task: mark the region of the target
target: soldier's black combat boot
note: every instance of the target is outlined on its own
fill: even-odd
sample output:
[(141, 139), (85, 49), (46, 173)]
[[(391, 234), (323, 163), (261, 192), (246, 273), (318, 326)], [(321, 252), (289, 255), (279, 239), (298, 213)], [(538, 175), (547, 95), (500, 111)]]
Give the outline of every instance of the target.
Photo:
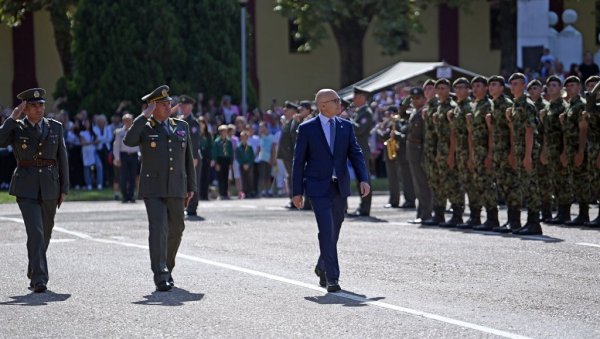
[(506, 223), (501, 226), (492, 229), (492, 231), (500, 233), (509, 233), (520, 228), (521, 228), (520, 219), (520, 208), (516, 207), (509, 206), (507, 211), (508, 217), (507, 223)]
[(570, 221), (565, 222), (565, 225), (572, 226), (583, 226), (585, 222), (589, 222), (589, 205), (586, 203), (580, 203), (579, 206), (579, 212), (578, 216), (574, 219)]
[(542, 230), (539, 219), (540, 219), (539, 212), (535, 211), (528, 210), (528, 216), (526, 225), (518, 230), (514, 230), (512, 234), (519, 235), (542, 235)]
[(560, 225), (565, 223), (570, 220), (570, 204), (560, 204), (558, 208), (558, 213), (555, 218), (552, 219), (548, 221), (546, 221), (546, 223), (556, 225)]
[(552, 218), (552, 210), (551, 203), (547, 202), (543, 202), (542, 204), (541, 211), (541, 221), (543, 222), (547, 222), (551, 220)]
[(451, 219), (447, 222), (441, 223), (440, 222), (439, 227), (450, 228), (456, 227), (458, 224), (462, 224), (463, 222), (462, 216), (464, 209), (457, 205), (452, 205), (452, 215)]
[(470, 216), (466, 223), (461, 223), (456, 226), (457, 228), (462, 229), (470, 229), (475, 227), (476, 226), (481, 225), (481, 207), (473, 207), (471, 208), (470, 209)]
[(445, 206), (434, 206), (434, 216), (430, 219), (422, 221), (422, 225), (427, 226), (436, 226), (445, 221), (444, 212), (445, 214)]
[(584, 223), (584, 226), (589, 227), (600, 227), (600, 211), (599, 214), (597, 218), (589, 222)]
[(487, 216), (487, 220), (481, 225), (479, 225), (473, 226), (473, 230), (480, 231), (491, 231), (495, 228), (499, 227), (498, 213), (498, 209), (499, 208), (495, 207), (490, 209), (486, 209)]

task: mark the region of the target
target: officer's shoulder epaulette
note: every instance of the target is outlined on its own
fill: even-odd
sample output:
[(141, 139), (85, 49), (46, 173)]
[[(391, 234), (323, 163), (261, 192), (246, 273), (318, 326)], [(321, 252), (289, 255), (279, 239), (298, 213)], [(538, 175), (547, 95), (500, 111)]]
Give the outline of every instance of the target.
[(62, 123), (59, 121), (52, 118), (48, 118), (47, 120), (48, 120), (50, 124), (52, 124), (62, 126)]

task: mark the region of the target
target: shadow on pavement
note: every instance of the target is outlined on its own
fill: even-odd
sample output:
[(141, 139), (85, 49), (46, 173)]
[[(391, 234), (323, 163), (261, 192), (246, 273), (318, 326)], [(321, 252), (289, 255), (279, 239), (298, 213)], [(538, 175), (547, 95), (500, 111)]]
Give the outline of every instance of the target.
[(368, 298), (364, 295), (357, 294), (346, 290), (342, 290), (341, 292), (333, 293), (328, 293), (324, 295), (318, 296), (310, 296), (304, 297), (305, 300), (313, 302), (324, 305), (333, 304), (339, 304), (346, 307), (361, 307), (368, 306), (368, 302), (372, 301), (376, 301), (381, 300), (386, 298), (384, 297), (380, 297)]
[(0, 302), (0, 305), (6, 305), (29, 306), (43, 306), (48, 305), (48, 303), (65, 301), (70, 298), (71, 294), (59, 294), (52, 292), (48, 290), (44, 293), (31, 293), (24, 295), (20, 296), (16, 296), (8, 297), (12, 300), (4, 302)]
[(186, 290), (180, 288), (174, 287), (171, 291), (165, 292), (161, 292), (155, 291), (148, 295), (144, 296), (144, 300), (133, 302), (133, 304), (144, 305), (173, 306), (183, 306), (185, 302), (199, 301), (204, 298), (204, 294), (200, 293), (192, 293)]
[(387, 223), (390, 221), (383, 219), (382, 219), (372, 216), (350, 216), (346, 215), (344, 219), (345, 222), (352, 221), (368, 222), (377, 223)]

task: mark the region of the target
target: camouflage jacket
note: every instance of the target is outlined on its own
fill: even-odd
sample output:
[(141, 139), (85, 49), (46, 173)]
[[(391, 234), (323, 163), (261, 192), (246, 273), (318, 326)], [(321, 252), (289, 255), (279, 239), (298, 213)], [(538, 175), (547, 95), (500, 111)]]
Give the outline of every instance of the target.
[(437, 156), (446, 156), (449, 154), (450, 142), (450, 133), (451, 135), (450, 124), (447, 118), (447, 112), (451, 110), (455, 110), (457, 106), (456, 102), (449, 97), (444, 101), (439, 104), (437, 111), (434, 116), (435, 118), (435, 129), (438, 140), (437, 151)]
[(485, 118), (487, 114), (492, 112), (492, 100), (487, 97), (483, 99), (472, 103), (473, 111), (472, 129), (473, 127), (472, 135), (475, 159), (482, 160), (487, 156), (488, 150), (488, 138), (489, 136), (487, 124)]
[(536, 120), (537, 118), (537, 110), (532, 100), (523, 95), (514, 101), (512, 111), (512, 120), (514, 136), (514, 145), (515, 155), (517, 158), (517, 162), (521, 161), (525, 155), (526, 145), (526, 128), (532, 128), (534, 134), (534, 138), (532, 148), (532, 153), (535, 159), (536, 150), (539, 148), (537, 143), (535, 134), (537, 134), (536, 130), (537, 126)]
[(567, 155), (571, 158), (577, 153), (579, 145), (579, 123), (581, 119), (582, 113), (585, 109), (587, 102), (578, 95), (569, 101), (565, 119), (562, 128), (564, 138), (565, 142)]
[(512, 106), (514, 103), (503, 94), (495, 100), (493, 100), (492, 111), (494, 131), (494, 159), (497, 161), (504, 161), (506, 158), (510, 150), (510, 131), (505, 116), (505, 112), (507, 108)]

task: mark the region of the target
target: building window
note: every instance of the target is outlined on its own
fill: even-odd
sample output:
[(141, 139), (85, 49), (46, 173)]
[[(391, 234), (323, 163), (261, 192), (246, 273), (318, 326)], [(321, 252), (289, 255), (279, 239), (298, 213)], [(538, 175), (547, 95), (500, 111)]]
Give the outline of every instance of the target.
[(501, 33), (502, 25), (500, 21), (500, 6), (499, 1), (490, 2), (490, 31), (489, 29), (490, 35), (490, 50), (501, 50), (501, 39), (500, 37)]
[(305, 38), (301, 35), (299, 31), (298, 26), (293, 20), (288, 20), (288, 33), (289, 53), (306, 53), (310, 52), (310, 47)]

